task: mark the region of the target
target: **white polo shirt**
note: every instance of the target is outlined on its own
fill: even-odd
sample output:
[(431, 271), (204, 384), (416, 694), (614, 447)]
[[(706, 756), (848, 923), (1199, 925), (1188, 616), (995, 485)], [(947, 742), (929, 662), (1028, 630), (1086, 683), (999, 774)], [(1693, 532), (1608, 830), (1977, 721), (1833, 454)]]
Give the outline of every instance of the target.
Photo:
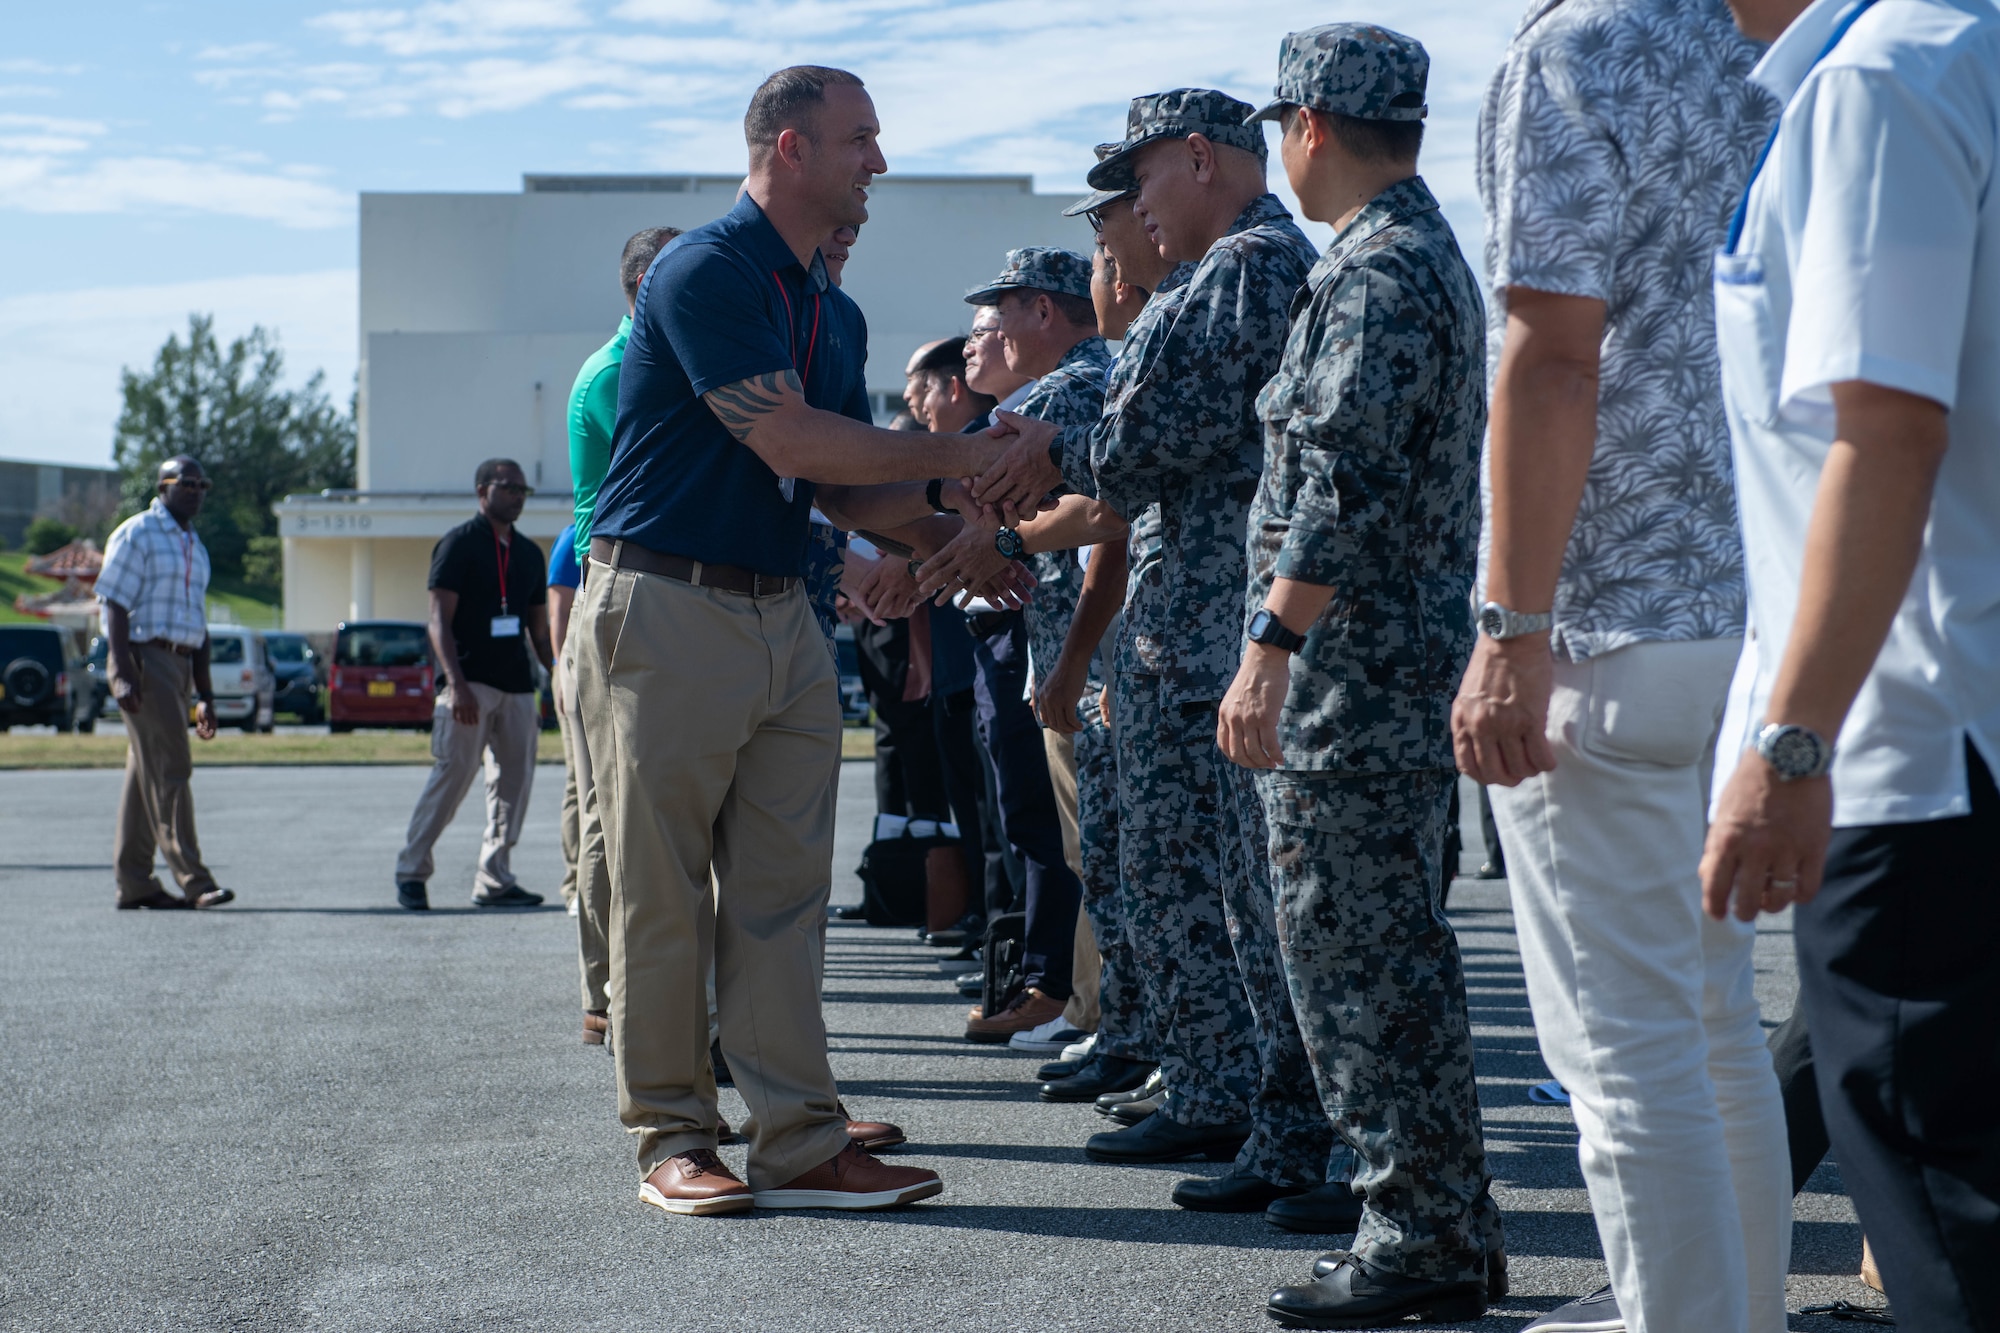
[(1835, 426), (1829, 385), (1856, 379), (1928, 397), (1949, 408), (1949, 442), (1919, 563), (1884, 647), (1838, 738), (1833, 778), (1836, 827), (1919, 821), (1969, 813), (1964, 745), (1969, 735), (1989, 767), (2000, 774), (2000, 180), (2000, 11), (1987, 0), (1877, 0), (1817, 66), (1813, 62), (1857, 0), (1815, 0), (1770, 48), (1751, 75), (1787, 106), (1767, 163), (1751, 188), (1742, 240), (1716, 263), (1717, 324), (1748, 574), (1750, 636), (1725, 717), (1715, 791), (1761, 724), (1796, 609), (1807, 525)]

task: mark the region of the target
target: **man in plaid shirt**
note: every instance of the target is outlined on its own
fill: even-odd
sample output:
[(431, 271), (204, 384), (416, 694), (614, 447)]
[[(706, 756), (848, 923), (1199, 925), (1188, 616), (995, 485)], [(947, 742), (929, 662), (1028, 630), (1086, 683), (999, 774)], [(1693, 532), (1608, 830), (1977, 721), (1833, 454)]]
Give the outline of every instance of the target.
[[(129, 749), (114, 849), (118, 909), (210, 908), (234, 900), (233, 891), (218, 887), (201, 858), (193, 818), (187, 726), (191, 688), (196, 698), (196, 731), (206, 741), (216, 734), (204, 605), (210, 570), (208, 553), (191, 525), (211, 484), (197, 460), (183, 455), (163, 461), (158, 472), (158, 494), (148, 509), (121, 524), (111, 535), (96, 585), (107, 639), (112, 690), (126, 721)], [(182, 892), (165, 890), (153, 872), (156, 848), (164, 856)]]

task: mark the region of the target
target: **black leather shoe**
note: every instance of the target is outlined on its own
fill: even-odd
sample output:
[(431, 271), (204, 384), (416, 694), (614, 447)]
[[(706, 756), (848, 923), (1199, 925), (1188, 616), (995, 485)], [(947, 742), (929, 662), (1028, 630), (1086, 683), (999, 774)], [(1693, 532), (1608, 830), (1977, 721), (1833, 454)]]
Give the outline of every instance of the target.
[(1282, 1229), (1307, 1234), (1352, 1234), (1357, 1230), (1364, 1207), (1364, 1200), (1346, 1182), (1333, 1182), (1272, 1202), (1265, 1211), (1267, 1220)]
[(421, 881), (398, 881), (396, 888), (398, 904), (407, 910), (420, 911), (429, 910), (426, 884)]
[(1278, 1288), (1267, 1301), (1267, 1313), (1285, 1327), (1343, 1329), (1388, 1327), (1414, 1314), (1427, 1323), (1467, 1322), (1483, 1317), (1487, 1306), (1483, 1283), (1477, 1279), (1447, 1282), (1422, 1281), (1382, 1270), (1344, 1252), (1337, 1267), (1309, 1285)]
[[(1510, 1294), (1507, 1257), (1504, 1250), (1488, 1251), (1485, 1257), (1487, 1268), (1487, 1294), (1489, 1301), (1499, 1301)], [(1312, 1270), (1316, 1279), (1333, 1271), (1346, 1256), (1346, 1252), (1338, 1250), (1319, 1255)], [(1592, 1302), (1609, 1299), (1610, 1288), (1606, 1285), (1600, 1292), (1571, 1303), (1555, 1313), (1571, 1310), (1571, 1306), (1582, 1306)], [(1522, 1332), (1533, 1333), (1541, 1324), (1537, 1321)], [(1614, 1300), (1610, 1308), (1613, 1317), (1618, 1316)], [(1622, 1333), (1622, 1322), (1616, 1326), (1615, 1333)], [(1551, 1325), (1551, 1330), (1559, 1326)]]
[(1094, 1055), (1087, 1064), (1070, 1077), (1046, 1082), (1039, 1091), (1042, 1100), (1061, 1103), (1092, 1102), (1102, 1095), (1134, 1089), (1145, 1083), (1154, 1066), (1147, 1062), (1106, 1055)]
[(1248, 1119), (1223, 1125), (1183, 1126), (1162, 1115), (1153, 1115), (1134, 1127), (1091, 1135), (1083, 1149), (1090, 1160), (1116, 1164), (1133, 1164), (1182, 1161), (1201, 1156), (1211, 1161), (1233, 1161), (1252, 1130)]
[(1504, 864), (1493, 861), (1488, 861), (1482, 863), (1476, 870), (1472, 878), (1483, 881), (1495, 881), (1507, 878)]
[(1131, 1088), (1103, 1093), (1096, 1098), (1096, 1109), (1101, 1113), (1107, 1113), (1116, 1105), (1158, 1095), (1163, 1089), (1163, 1077), (1156, 1066), (1146, 1077), (1144, 1081)]
[(1099, 1112), (1123, 1125), (1135, 1125), (1153, 1115), (1160, 1108), (1164, 1094), (1156, 1093), (1146, 1097), (1119, 1102), (1108, 1106), (1100, 1103), (1098, 1107)]
[(1043, 1064), (1037, 1071), (1036, 1080), (1042, 1082), (1053, 1082), (1070, 1078), (1090, 1068), (1096, 1058), (1093, 1050), (1075, 1061), (1065, 1058)]
[(1217, 1178), (1200, 1177), (1182, 1180), (1174, 1188), (1171, 1197), (1173, 1204), (1192, 1211), (1231, 1213), (1261, 1212), (1274, 1200), (1305, 1192), (1303, 1187), (1279, 1185), (1250, 1174), (1233, 1172)]

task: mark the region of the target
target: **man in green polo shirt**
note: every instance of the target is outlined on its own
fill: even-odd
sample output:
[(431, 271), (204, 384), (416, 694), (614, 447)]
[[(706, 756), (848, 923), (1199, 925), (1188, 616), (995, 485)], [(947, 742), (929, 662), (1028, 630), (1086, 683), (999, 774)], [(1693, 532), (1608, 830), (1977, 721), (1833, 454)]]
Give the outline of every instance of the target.
[[(608, 1031), (609, 952), (605, 931), (610, 891), (590, 766), (566, 657), (567, 617), (556, 617), (552, 626), (568, 784), (563, 809), (579, 821), (574, 838), (564, 840), (577, 848), (577, 907), (584, 1013), (583, 1040), (602, 1044)], [(633, 235), (624, 246), (618, 270), (629, 310), (613, 338), (584, 361), (569, 397), (568, 425), (574, 511), (575, 550), (578, 566), (587, 568), (591, 523), (598, 490), (610, 464), (617, 410), (619, 371), (631, 325), (631, 311), (640, 284), (659, 251), (681, 232), (677, 227), (652, 227)]]

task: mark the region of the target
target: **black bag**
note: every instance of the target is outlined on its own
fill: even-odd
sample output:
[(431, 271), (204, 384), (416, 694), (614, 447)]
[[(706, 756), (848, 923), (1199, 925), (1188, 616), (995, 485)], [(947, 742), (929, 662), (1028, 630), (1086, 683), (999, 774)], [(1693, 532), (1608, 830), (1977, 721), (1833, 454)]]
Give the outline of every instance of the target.
[(1010, 913), (994, 917), (988, 925), (983, 945), (982, 1013), (989, 1016), (1003, 1012), (1022, 991), (1025, 981), (1022, 969), (1026, 913)]
[(954, 840), (903, 836), (876, 840), (865, 849), (856, 873), (863, 886), (863, 917), (869, 925), (881, 927), (923, 927), (927, 920), (927, 888), (926, 857), (931, 848), (941, 845), (957, 845)]

